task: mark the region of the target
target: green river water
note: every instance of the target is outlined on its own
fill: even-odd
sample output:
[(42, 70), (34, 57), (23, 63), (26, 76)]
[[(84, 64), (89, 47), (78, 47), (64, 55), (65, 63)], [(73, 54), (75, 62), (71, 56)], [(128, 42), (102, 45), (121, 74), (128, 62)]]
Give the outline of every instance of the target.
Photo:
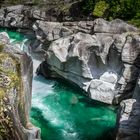
[[(109, 106), (105, 104), (92, 100), (83, 95), (86, 94), (82, 90), (75, 86), (71, 85), (64, 81), (52, 80), (48, 80), (41, 76), (36, 76), (35, 73), (33, 78), (32, 101), (32, 106), (30, 118), (32, 123), (36, 126), (41, 128), (41, 136), (42, 140), (112, 140), (116, 119), (116, 113), (114, 107)], [(16, 32), (6, 30), (12, 40), (15, 40), (21, 42), (24, 40), (24, 36)], [(33, 58), (34, 68), (36, 68), (40, 62)]]

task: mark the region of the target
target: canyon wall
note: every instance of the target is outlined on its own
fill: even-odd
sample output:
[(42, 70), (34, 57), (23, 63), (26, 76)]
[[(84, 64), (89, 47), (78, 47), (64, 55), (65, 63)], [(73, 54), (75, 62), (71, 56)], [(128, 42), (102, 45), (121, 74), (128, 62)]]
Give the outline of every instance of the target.
[(0, 140), (36, 140), (40, 138), (40, 134), (39, 129), (35, 127), (30, 123), (29, 116), (30, 111), (31, 107), (31, 100), (32, 94), (31, 96), (32, 78), (32, 61), (30, 57), (25, 53), (21, 51), (11, 43), (7, 33), (3, 32), (1, 33), (0, 34)]
[(102, 19), (97, 19), (93, 21), (85, 21), (63, 22), (54, 22), (55, 20), (50, 21), (47, 17), (45, 12), (30, 6), (17, 5), (19, 6), (2, 7), (0, 10), (0, 27), (14, 28), (21, 32), (33, 37), (33, 40), (30, 44), (31, 49), (34, 51), (42, 51), (45, 55), (45, 60), (39, 67), (37, 71), (38, 74), (42, 74), (47, 77), (63, 78), (77, 85), (86, 91), (87, 96), (95, 100), (110, 104), (120, 104), (120, 107), (118, 115), (118, 130), (116, 138), (118, 140), (139, 140), (140, 121), (139, 98), (139, 72), (140, 62), (139, 58), (140, 54), (140, 38), (138, 29), (118, 19), (109, 22)]

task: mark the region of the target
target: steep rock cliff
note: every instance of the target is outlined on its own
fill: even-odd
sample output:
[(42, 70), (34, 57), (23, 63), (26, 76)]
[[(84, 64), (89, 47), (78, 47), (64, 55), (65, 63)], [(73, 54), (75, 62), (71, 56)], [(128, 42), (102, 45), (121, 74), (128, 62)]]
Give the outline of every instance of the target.
[(39, 139), (39, 129), (34, 127), (30, 122), (29, 119), (29, 114), (31, 106), (31, 97), (32, 77), (32, 61), (30, 57), (25, 53), (20, 51), (18, 48), (14, 48), (14, 46), (10, 44), (10, 42), (9, 38), (7, 34), (3, 32), (4, 33), (0, 33), (0, 140), (28, 140)]

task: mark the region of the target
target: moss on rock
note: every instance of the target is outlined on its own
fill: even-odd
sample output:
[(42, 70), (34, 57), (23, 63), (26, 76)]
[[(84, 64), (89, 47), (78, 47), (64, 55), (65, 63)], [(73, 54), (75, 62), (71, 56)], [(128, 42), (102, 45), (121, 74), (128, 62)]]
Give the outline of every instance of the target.
[(0, 139), (11, 139), (12, 136), (13, 138), (15, 134), (14, 129), (13, 121), (11, 117), (11, 113), (10, 113), (12, 109), (12, 102), (10, 98), (11, 97), (16, 95), (9, 95), (9, 93), (11, 94), (15, 94), (13, 93), (8, 91), (17, 90), (19, 90), (20, 80), (18, 73), (18, 71), (16, 67), (16, 60), (13, 59), (10, 55), (10, 54), (3, 52), (4, 46), (5, 45), (0, 45)]
[(94, 16), (99, 17), (103, 17), (106, 10), (109, 6), (105, 1), (100, 1), (96, 3), (93, 13)]
[(8, 39), (5, 32), (2, 37), (3, 38), (0, 38), (0, 50), (0, 140), (27, 140), (31, 138), (34, 139), (38, 139), (39, 137), (39, 129), (34, 127), (33, 125), (28, 126), (30, 125), (29, 117), (29, 113), (31, 106), (31, 93), (32, 83), (31, 85), (32, 79), (32, 61), (30, 57), (25, 53), (18, 49), (15, 49), (13, 45), (10, 44), (10, 40), (8, 42), (9, 36)]

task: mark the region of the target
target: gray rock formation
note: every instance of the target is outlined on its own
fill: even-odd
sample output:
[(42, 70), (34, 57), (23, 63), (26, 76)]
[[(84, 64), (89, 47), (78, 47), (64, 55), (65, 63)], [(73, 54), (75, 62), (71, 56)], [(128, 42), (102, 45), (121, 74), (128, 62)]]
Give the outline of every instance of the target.
[(29, 15), (27, 17), (26, 12), (28, 11), (24, 11), (24, 6), (22, 5), (18, 5), (14, 6), (10, 6), (5, 8), (1, 8), (0, 11), (0, 26), (5, 27), (11, 27), (24, 28), (22, 27), (27, 28), (31, 27), (30, 26), (30, 22), (29, 18), (27, 21), (27, 19)]
[(121, 105), (119, 119), (119, 127), (117, 136), (116, 140), (139, 140), (140, 138), (140, 124), (139, 126), (140, 122), (140, 101), (138, 101), (134, 99), (127, 99), (129, 100), (125, 100), (121, 102)]
[(33, 6), (25, 5), (18, 5), (14, 6), (2, 7), (0, 10), (0, 27), (4, 27), (18, 29), (18, 31), (23, 32), (23, 33), (28, 35), (34, 39), (33, 43), (32, 44), (34, 49), (38, 47), (36, 46), (45, 46), (52, 41), (53, 41), (62, 37), (68, 36), (74, 33), (76, 33), (80, 31), (87, 33), (91, 33), (92, 31), (94, 21), (88, 21), (70, 22), (55, 22), (54, 21), (58, 21), (57, 16), (53, 15), (51, 15), (52, 17), (51, 19), (53, 18), (57, 18), (54, 20), (52, 20), (53, 22), (49, 22), (52, 21), (50, 20), (49, 16), (50, 16), (47, 11), (43, 9)]
[(12, 27), (25, 28), (29, 28), (33, 27), (31, 26), (36, 20), (47, 21), (57, 22), (68, 21), (73, 21), (75, 17), (81, 19), (82, 19), (81, 14), (82, 14), (81, 11), (79, 13), (79, 3), (82, 1), (78, 0), (73, 1), (59, 0), (52, 0), (54, 1), (48, 0), (48, 2), (45, 2), (45, 3), (42, 7), (41, 3), (38, 3), (39, 6), (40, 4), (40, 9), (39, 7), (34, 5), (34, 4), (29, 3), (29, 2), (23, 5), (16, 5), (6, 6), (1, 5), (0, 14), (0, 26), (5, 27)]
[(37, 20), (35, 24), (33, 25), (33, 29), (36, 33), (36, 36), (38, 40), (43, 41), (44, 38), (44, 41), (53, 41), (62, 37), (68, 36), (72, 34), (73, 32), (73, 31), (63, 26), (63, 23), (55, 22), (48, 22)]
[(118, 129), (119, 127), (116, 140), (139, 140), (140, 138), (140, 94), (139, 96), (140, 90), (140, 77), (137, 81), (136, 88), (135, 86), (134, 93), (132, 99), (123, 100), (120, 105), (120, 109), (118, 110), (120, 110), (118, 116), (118, 124), (117, 122), (118, 126), (117, 125)]
[[(123, 99), (131, 97), (133, 93), (132, 92), (135, 86), (137, 80), (138, 74), (138, 63), (139, 47), (140, 49), (139, 42), (139, 35), (137, 35), (137, 29), (130, 25), (126, 26), (128, 24), (121, 22), (123, 24), (118, 26), (120, 27), (115, 27), (117, 21), (111, 22), (110, 33), (106, 32), (107, 33), (101, 33), (87, 34), (79, 32), (75, 34), (65, 37), (58, 39), (51, 44), (46, 54), (46, 62), (50, 67), (51, 71), (55, 71), (58, 75), (70, 81), (75, 83), (85, 90), (91, 98), (99, 101), (107, 103), (112, 104), (112, 102), (119, 103)], [(126, 29), (127, 30), (120, 31), (124, 24)], [(104, 30), (106, 25), (106, 24), (102, 23)], [(99, 18), (98, 21), (105, 22)], [(96, 20), (96, 25), (94, 26), (98, 26)], [(115, 32), (117, 28), (118, 32)], [(128, 30), (132, 33), (127, 32)], [(101, 25), (101, 23), (98, 24)], [(119, 33), (124, 32), (125, 33)]]
[(31, 59), (26, 53), (22, 52), (17, 48), (10, 44), (9, 38), (7, 34), (5, 33), (0, 33), (0, 140), (5, 140), (3, 139), (10, 140), (36, 140), (40, 138), (40, 134), (39, 129), (35, 127), (30, 123), (29, 118), (29, 114), (31, 106), (31, 98), (32, 76), (32, 61)]
[(49, 46), (46, 44), (50, 44), (53, 41), (59, 39), (63, 37), (66, 37), (71, 35), (75, 33), (81, 32), (85, 33), (92, 34), (94, 25), (94, 21), (88, 21), (72, 22), (51, 22), (39, 20), (37, 20), (33, 25), (32, 27), (35, 32), (36, 40), (37, 40), (35, 45), (36, 46), (45, 46), (44, 48), (45, 50), (46, 46)]
[(100, 19), (96, 19), (94, 22), (94, 32), (101, 33), (107, 33), (120, 34), (126, 32), (137, 32), (138, 30), (139, 29), (135, 28), (131, 25), (130, 25), (119, 19), (116, 19), (110, 22), (103, 20), (105, 19), (98, 18)]

